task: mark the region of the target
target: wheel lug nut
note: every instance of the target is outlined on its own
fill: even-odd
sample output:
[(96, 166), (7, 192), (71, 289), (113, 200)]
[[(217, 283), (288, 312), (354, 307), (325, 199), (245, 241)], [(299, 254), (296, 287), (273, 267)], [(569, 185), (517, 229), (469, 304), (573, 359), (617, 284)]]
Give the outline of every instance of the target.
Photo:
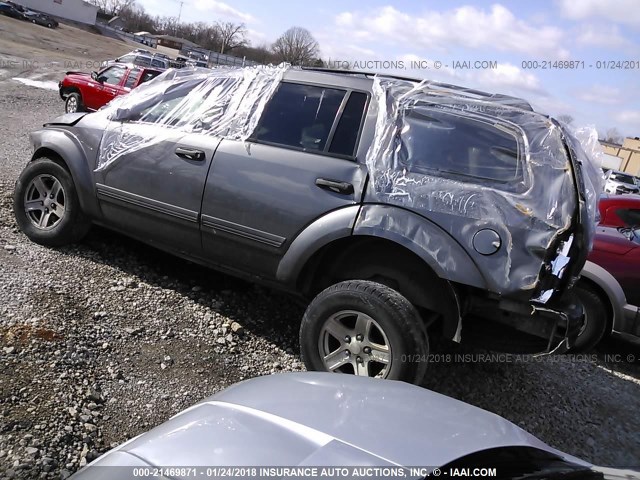
[(356, 360), (357, 360), (358, 363), (363, 363), (363, 361), (361, 357), (359, 355)]
[(371, 350), (372, 351), (370, 347), (365, 347), (363, 350), (365, 354), (371, 354)]
[(351, 337), (347, 335), (348, 336), (345, 336), (344, 340), (346, 343), (350, 343), (351, 341)]
[(345, 350), (344, 353), (345, 357), (349, 357), (351, 354), (352, 353), (348, 350)]
[(359, 341), (363, 341), (364, 338), (362, 334), (358, 334), (356, 337), (356, 340)]
[(54, 197), (53, 193), (52, 195), (51, 193), (50, 198), (53, 199)]

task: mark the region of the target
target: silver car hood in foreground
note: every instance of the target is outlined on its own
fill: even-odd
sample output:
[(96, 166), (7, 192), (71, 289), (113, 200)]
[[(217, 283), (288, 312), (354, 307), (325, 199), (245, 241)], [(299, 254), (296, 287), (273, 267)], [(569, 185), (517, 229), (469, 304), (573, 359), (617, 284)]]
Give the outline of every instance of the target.
[[(165, 423), (109, 452), (78, 473), (73, 479), (114, 478), (112, 469), (99, 466), (319, 466), (441, 466), (474, 452), (503, 446), (530, 446), (553, 453), (569, 461), (583, 465), (587, 464), (552, 448), (503, 418), (457, 400), (406, 383), (327, 373), (297, 373), (260, 377), (237, 384), (180, 413)], [(123, 470), (117, 478), (125, 478)]]

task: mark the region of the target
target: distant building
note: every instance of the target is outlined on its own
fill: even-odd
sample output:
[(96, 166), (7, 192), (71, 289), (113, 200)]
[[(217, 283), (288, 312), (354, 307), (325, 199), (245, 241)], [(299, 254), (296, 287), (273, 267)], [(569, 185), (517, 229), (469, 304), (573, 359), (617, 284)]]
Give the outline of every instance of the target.
[(605, 142), (600, 142), (604, 149), (605, 153), (621, 158), (621, 161), (619, 170), (636, 176), (640, 175), (640, 137), (631, 138), (627, 137), (624, 141), (622, 145), (618, 145)]
[(157, 39), (157, 44), (169, 48), (178, 50), (182, 50), (183, 47), (198, 46), (192, 42), (185, 39), (180, 38), (169, 35), (156, 35), (153, 37)]
[(17, 0), (17, 2), (28, 8), (48, 14), (57, 17), (85, 24), (95, 25), (98, 7), (90, 4), (82, 0)]

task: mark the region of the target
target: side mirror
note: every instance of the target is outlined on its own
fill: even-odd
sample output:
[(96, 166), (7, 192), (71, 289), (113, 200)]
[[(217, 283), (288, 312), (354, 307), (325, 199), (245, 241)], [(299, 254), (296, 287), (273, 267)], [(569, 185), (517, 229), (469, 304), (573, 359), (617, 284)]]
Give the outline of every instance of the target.
[(91, 78), (96, 81), (98, 81), (98, 77), (97, 72), (93, 71), (92, 73), (91, 71)]

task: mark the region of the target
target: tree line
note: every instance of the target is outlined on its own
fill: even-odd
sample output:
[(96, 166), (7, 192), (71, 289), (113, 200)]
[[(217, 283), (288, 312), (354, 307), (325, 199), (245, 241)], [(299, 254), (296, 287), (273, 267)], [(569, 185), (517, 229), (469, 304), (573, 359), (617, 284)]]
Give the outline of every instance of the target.
[(319, 44), (307, 29), (300, 27), (291, 27), (272, 44), (264, 43), (253, 47), (248, 38), (248, 32), (245, 24), (226, 21), (206, 22), (181, 22), (177, 17), (159, 16), (152, 16), (140, 5), (136, 4), (134, 0), (88, 0), (98, 7), (102, 15), (109, 17), (119, 16), (124, 23), (124, 30), (130, 32), (146, 31), (152, 34), (166, 34), (188, 40), (206, 49), (218, 52), (246, 58), (264, 64), (285, 62), (303, 66), (323, 66), (324, 62), (319, 57)]

